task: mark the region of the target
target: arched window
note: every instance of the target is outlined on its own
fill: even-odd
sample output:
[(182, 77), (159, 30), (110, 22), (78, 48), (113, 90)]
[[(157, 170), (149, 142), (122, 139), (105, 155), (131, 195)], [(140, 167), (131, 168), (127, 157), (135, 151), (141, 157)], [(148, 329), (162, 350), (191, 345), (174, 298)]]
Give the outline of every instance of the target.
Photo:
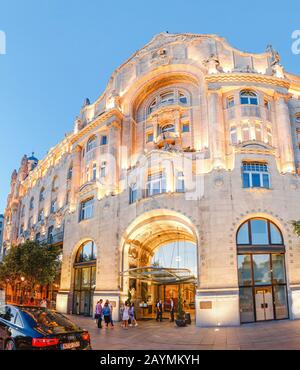
[(52, 184), (52, 191), (54, 192), (58, 190), (58, 178), (56, 175), (53, 179)]
[(168, 125), (160, 126), (159, 129), (159, 134), (164, 133), (170, 132), (174, 132), (175, 130), (175, 126), (172, 124), (166, 124)]
[(96, 137), (95, 135), (93, 136), (89, 139), (87, 143), (86, 152), (88, 152), (95, 148), (96, 146)]
[(93, 241), (87, 241), (81, 245), (76, 255), (74, 266), (75, 273), (74, 280), (74, 292), (73, 309), (73, 313), (87, 316), (91, 316), (93, 313), (93, 296), (96, 284), (96, 266), (97, 250), (95, 245)]
[(280, 230), (274, 223), (267, 219), (261, 218), (253, 218), (243, 223), (238, 230), (237, 235), (238, 269), (240, 317), (242, 323), (249, 322), (282, 319), (288, 318), (287, 288), (286, 283), (285, 258), (285, 248), (283, 238)]
[(244, 90), (240, 92), (240, 103), (243, 105), (258, 105), (258, 97), (256, 93), (252, 91), (248, 90)]
[(34, 209), (34, 198), (33, 196), (30, 200), (30, 202), (29, 209), (32, 210)]
[(260, 218), (256, 218), (248, 221), (243, 224), (239, 229), (237, 235), (237, 245), (261, 245), (259, 246), (266, 245), (283, 245), (283, 239), (280, 231), (276, 225), (270, 221), (265, 219)]
[(179, 102), (182, 104), (187, 104), (188, 102), (188, 100), (185, 94), (181, 92), (179, 92)]
[(68, 170), (67, 176), (67, 180), (71, 180), (73, 175), (73, 164), (71, 164)]
[(93, 241), (88, 241), (84, 243), (83, 243), (79, 249), (76, 256), (75, 263), (84, 263), (89, 262), (96, 261), (97, 256), (97, 252), (96, 247)]
[(40, 192), (39, 199), (40, 203), (41, 202), (45, 200), (45, 189), (43, 186)]

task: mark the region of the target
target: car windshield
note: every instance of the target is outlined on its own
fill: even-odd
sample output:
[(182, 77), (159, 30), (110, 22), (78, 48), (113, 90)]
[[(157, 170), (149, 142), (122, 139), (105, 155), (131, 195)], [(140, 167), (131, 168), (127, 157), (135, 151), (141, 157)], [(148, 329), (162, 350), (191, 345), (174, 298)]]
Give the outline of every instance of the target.
[(81, 330), (77, 326), (64, 316), (52, 310), (36, 307), (25, 307), (21, 310), (33, 321), (32, 325), (37, 328), (48, 334), (62, 334), (68, 332), (72, 332)]

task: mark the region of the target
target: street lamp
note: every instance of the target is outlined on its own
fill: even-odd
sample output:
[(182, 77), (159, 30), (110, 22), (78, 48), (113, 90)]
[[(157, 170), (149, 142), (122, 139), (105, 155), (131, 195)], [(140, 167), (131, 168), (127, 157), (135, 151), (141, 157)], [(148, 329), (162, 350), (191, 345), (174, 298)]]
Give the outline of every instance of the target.
[(21, 291), (20, 304), (23, 304), (24, 288), (23, 286), (22, 288), (22, 284), (25, 280), (25, 277), (21, 276), (20, 281), (21, 279)]

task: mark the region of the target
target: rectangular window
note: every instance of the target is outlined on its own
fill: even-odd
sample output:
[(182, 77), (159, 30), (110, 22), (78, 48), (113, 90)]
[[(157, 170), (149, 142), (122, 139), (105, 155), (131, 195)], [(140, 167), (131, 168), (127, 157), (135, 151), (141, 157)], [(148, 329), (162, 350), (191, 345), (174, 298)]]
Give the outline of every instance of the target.
[(97, 166), (95, 162), (93, 165), (93, 171), (92, 180), (95, 181), (97, 177)]
[(270, 187), (270, 177), (268, 167), (268, 165), (264, 163), (258, 163), (244, 162), (243, 165), (242, 169), (243, 187), (246, 188), (258, 188), (260, 187), (269, 189)]
[(101, 146), (106, 145), (107, 145), (108, 139), (107, 141), (107, 137), (108, 136), (105, 135), (101, 136), (100, 143)]
[(48, 229), (48, 233), (47, 240), (48, 244), (52, 244), (53, 242), (53, 236), (54, 230), (54, 226), (50, 226)]
[(234, 98), (235, 97), (231, 96), (227, 98), (227, 109), (233, 107), (235, 105)]
[(158, 194), (160, 194), (166, 192), (166, 178), (164, 173), (163, 172), (159, 172), (159, 173), (149, 175), (148, 177), (147, 186), (147, 196), (152, 196)]
[(80, 221), (92, 218), (93, 216), (94, 202), (94, 198), (87, 200), (81, 203), (80, 210)]
[(240, 318), (242, 323), (253, 322), (254, 320), (254, 306), (253, 295), (253, 291), (251, 287), (241, 287), (239, 291), (240, 301)]
[(255, 284), (258, 285), (262, 285), (271, 284), (271, 278), (270, 259), (270, 255), (268, 254), (264, 255), (256, 254), (257, 255), (253, 255), (253, 264), (254, 276)]
[(190, 127), (189, 123), (186, 123), (182, 125), (182, 133), (186, 133), (190, 132)]
[(137, 200), (138, 191), (137, 188), (137, 184), (134, 184), (130, 186), (129, 201), (130, 204), (135, 203)]
[(38, 215), (38, 222), (43, 222), (44, 220), (44, 212), (45, 211), (41, 210)]
[(238, 258), (238, 271), (239, 285), (242, 286), (251, 286), (252, 284), (252, 270), (251, 266), (252, 264), (250, 255), (239, 255)]
[(180, 170), (177, 174), (176, 181), (176, 192), (184, 192), (185, 190), (184, 173), (181, 171)]
[(147, 136), (147, 143), (152, 142), (153, 142), (153, 133), (148, 133)]
[(51, 204), (51, 213), (56, 213), (57, 211), (57, 200), (56, 199), (52, 201)]
[(105, 177), (106, 175), (106, 163), (105, 161), (101, 163), (100, 173), (100, 177)]

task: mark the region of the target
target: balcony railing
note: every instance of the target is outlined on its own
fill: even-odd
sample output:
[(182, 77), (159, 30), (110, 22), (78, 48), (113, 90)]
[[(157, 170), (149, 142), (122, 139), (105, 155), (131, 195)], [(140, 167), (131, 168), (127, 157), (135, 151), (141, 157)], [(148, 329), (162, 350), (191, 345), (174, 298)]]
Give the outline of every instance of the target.
[(272, 115), (270, 110), (263, 106), (257, 105), (238, 105), (225, 109), (225, 117), (227, 121), (229, 121), (241, 118), (242, 119), (247, 117), (248, 118), (259, 118), (266, 121), (272, 122)]
[(64, 239), (64, 232), (58, 232), (60, 233), (55, 233), (57, 234), (50, 235), (46, 238), (39, 241), (41, 245), (42, 244), (57, 245), (62, 243)]

